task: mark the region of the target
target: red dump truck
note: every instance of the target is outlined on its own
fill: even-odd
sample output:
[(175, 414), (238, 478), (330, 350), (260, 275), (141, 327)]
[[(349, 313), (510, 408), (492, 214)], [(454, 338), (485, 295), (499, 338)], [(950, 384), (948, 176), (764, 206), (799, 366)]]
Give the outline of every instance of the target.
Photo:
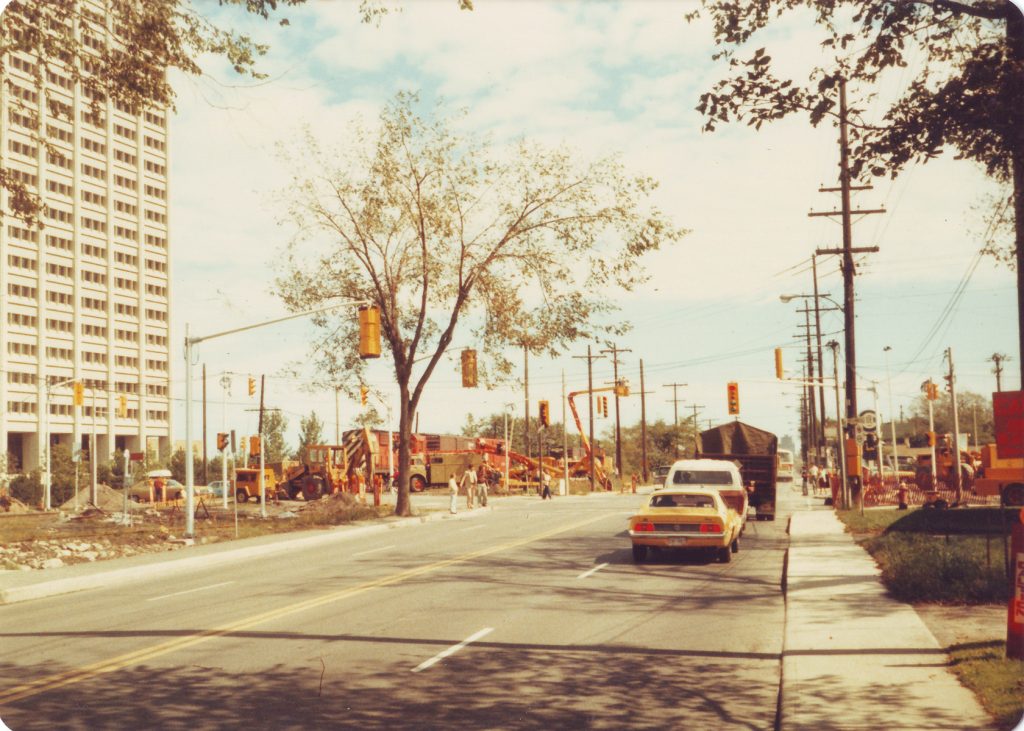
[(756, 511), (756, 520), (774, 520), (776, 512), (776, 488), (778, 472), (778, 440), (774, 434), (738, 421), (734, 421), (699, 433), (696, 457), (732, 461), (738, 464), (742, 478), (749, 492), (749, 503)]

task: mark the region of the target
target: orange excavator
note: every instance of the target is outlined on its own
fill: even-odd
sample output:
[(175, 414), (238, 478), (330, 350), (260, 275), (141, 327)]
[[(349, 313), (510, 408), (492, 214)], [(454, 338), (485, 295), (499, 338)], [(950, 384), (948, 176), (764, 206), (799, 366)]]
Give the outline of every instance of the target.
[(583, 394), (592, 394), (601, 392), (612, 391), (619, 396), (628, 396), (630, 392), (628, 382), (624, 379), (619, 379), (615, 385), (571, 392), (567, 395), (569, 407), (580, 434), (584, 450), (584, 456), (577, 462), (570, 466), (569, 471), (570, 475), (576, 477), (589, 477), (592, 463), (596, 482), (606, 489), (611, 489), (611, 482), (604, 469), (602, 462), (594, 459), (594, 450), (585, 432), (580, 418), (574, 403), (574, 397)]

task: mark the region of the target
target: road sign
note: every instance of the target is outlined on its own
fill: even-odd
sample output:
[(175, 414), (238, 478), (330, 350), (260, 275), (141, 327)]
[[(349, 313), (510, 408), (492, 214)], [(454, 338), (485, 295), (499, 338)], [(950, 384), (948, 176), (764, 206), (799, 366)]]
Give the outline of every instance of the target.
[(144, 461), (144, 452), (130, 452), (130, 461), (136, 462), (140, 462)]
[(1001, 459), (1024, 457), (1024, 391), (1008, 391), (993, 393), (994, 428), (998, 455)]
[(862, 429), (868, 432), (873, 432), (877, 429), (878, 423), (876, 411), (866, 410), (860, 413), (858, 421)]
[(80, 445), (74, 445), (72, 449), (72, 462), (75, 463), (81, 461), (81, 449)]

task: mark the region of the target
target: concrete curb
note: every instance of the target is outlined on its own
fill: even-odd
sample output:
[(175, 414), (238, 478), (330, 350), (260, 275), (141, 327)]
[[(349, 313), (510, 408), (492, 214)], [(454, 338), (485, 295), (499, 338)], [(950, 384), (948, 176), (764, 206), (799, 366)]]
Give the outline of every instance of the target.
[[(285, 538), (265, 544), (224, 550), (202, 555), (185, 556), (127, 568), (113, 567), (83, 576), (41, 581), (23, 586), (0, 589), (0, 606), (92, 589), (113, 587), (144, 578), (159, 576), (164, 577), (256, 558), (348, 540), (425, 523), (471, 516), (486, 509), (479, 508), (454, 514), (437, 512), (400, 519), (394, 522), (355, 527), (336, 528), (320, 534), (304, 536), (300, 538)], [(78, 564), (93, 567), (97, 564)]]

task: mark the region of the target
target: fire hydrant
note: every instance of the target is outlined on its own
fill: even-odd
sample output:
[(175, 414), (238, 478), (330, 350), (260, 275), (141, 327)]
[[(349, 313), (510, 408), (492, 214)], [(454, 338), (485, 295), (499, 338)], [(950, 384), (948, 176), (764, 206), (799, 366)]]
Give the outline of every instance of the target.
[(900, 510), (907, 510), (908, 508), (907, 500), (908, 496), (908, 491), (906, 485), (901, 481), (897, 490), (898, 508)]

